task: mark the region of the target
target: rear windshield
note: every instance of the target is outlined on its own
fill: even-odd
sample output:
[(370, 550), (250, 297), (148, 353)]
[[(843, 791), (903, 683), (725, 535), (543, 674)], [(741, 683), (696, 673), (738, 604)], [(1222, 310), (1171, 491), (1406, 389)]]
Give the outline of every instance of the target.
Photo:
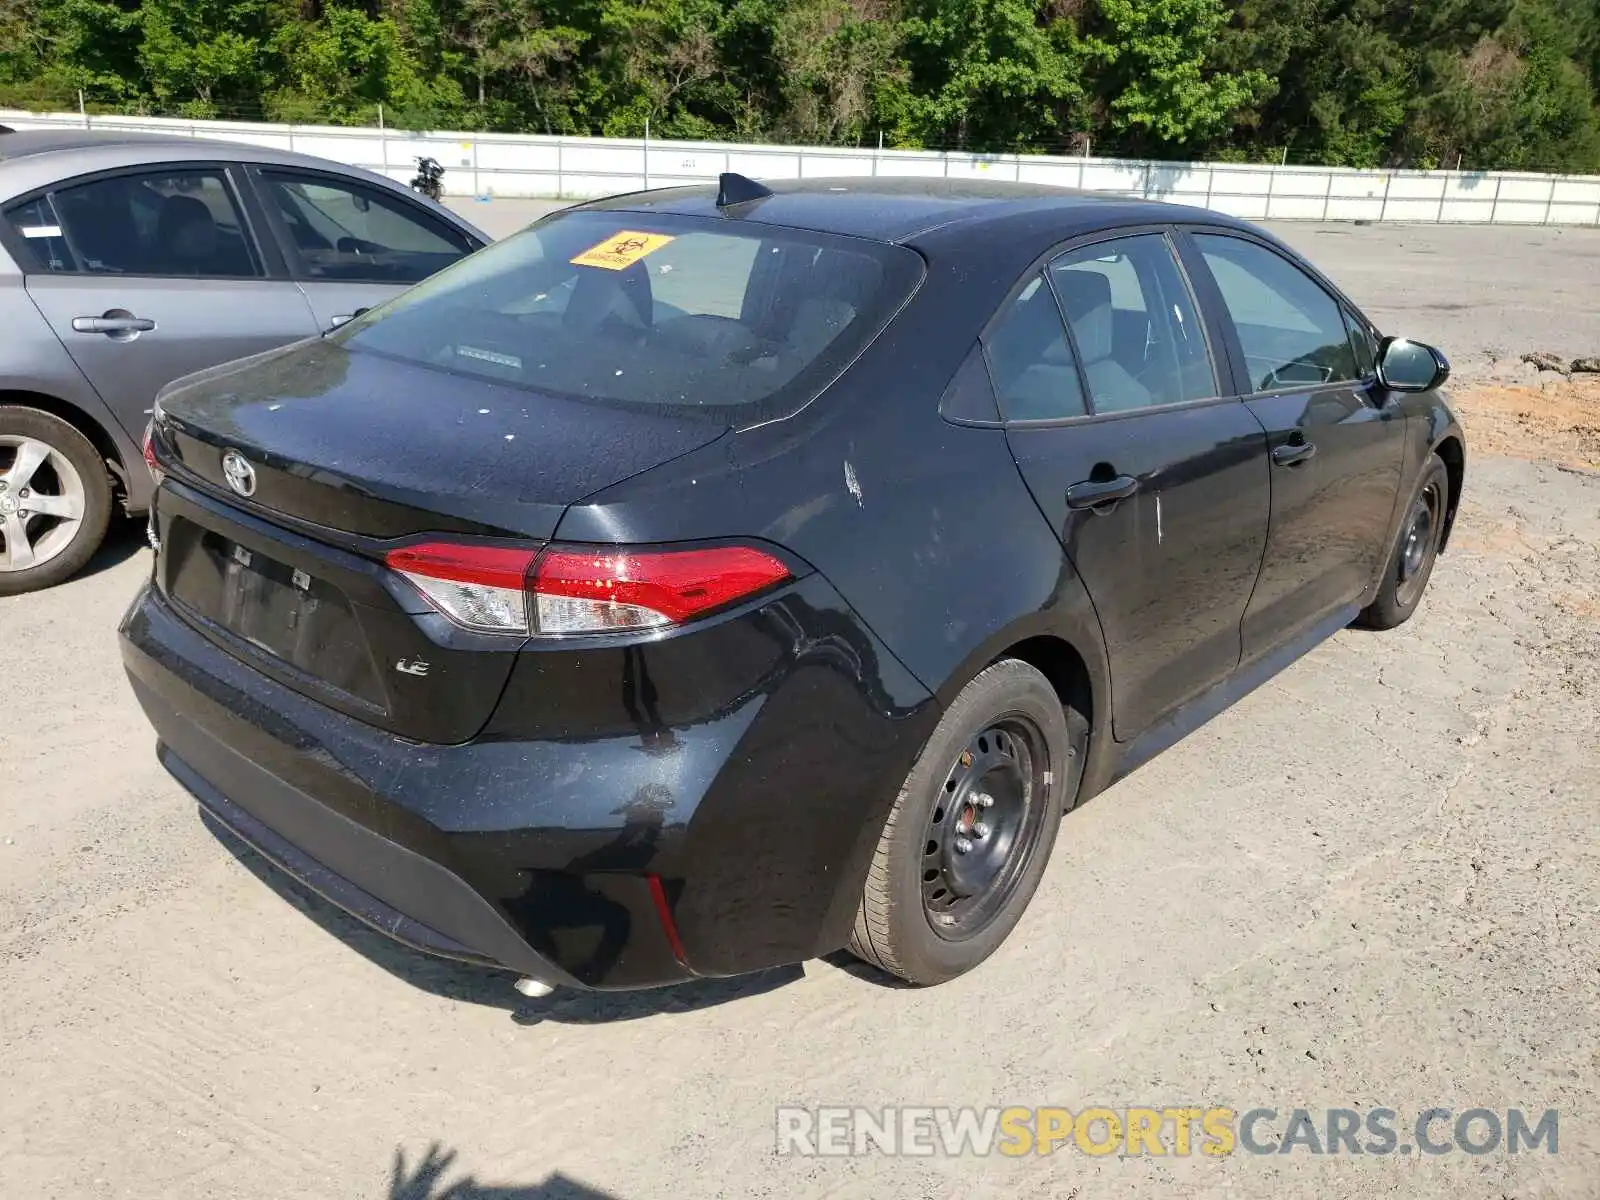
[(725, 219), (702, 219), (607, 211), (559, 213), (452, 266), (331, 335), (343, 344), (447, 371), (582, 398), (740, 420), (797, 408), (815, 395), (880, 331), (923, 275), (921, 257), (904, 247)]

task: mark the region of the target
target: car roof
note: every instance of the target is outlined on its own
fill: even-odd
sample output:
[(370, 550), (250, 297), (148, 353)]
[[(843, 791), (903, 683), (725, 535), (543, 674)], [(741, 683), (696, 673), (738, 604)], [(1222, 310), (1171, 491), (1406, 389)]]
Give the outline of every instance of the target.
[[(63, 127), (0, 133), (0, 202), (58, 184), (62, 180), (99, 171), (167, 163), (222, 160), (304, 168), (349, 176), (362, 182), (415, 196), (400, 183), (375, 171), (315, 156), (249, 143), (143, 131), (99, 130)], [(458, 213), (437, 206), (451, 222), (471, 232), (486, 243), (493, 240)]]
[(669, 188), (619, 195), (574, 206), (580, 209), (722, 217), (890, 242), (904, 242), (937, 229), (958, 225), (965, 231), (1032, 213), (1049, 213), (1086, 233), (1100, 227), (1179, 221), (1232, 224), (1210, 210), (1041, 184), (997, 180), (899, 177), (839, 177), (765, 182), (772, 196), (723, 211), (716, 208), (717, 187), (706, 185)]
[(249, 143), (160, 133), (56, 128), (0, 133), (0, 200), (52, 184), (65, 177), (145, 164), (219, 159), (303, 167), (352, 175), (368, 180), (385, 178), (369, 170), (309, 155)]
[(0, 161), (5, 161), (67, 151), (86, 151), (133, 146), (161, 146), (175, 149), (192, 146), (206, 147), (214, 150), (220, 147), (241, 148), (244, 144), (215, 139), (205, 139), (180, 135), (135, 131), (99, 130), (62, 127), (45, 129), (10, 131), (0, 137)]

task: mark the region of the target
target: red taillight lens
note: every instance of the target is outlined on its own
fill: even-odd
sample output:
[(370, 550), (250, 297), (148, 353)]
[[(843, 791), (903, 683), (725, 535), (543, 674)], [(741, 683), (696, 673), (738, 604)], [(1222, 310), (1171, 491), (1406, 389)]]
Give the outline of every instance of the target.
[(147, 426), (144, 436), (142, 450), (144, 461), (158, 484), (164, 476), (157, 458), (154, 445), (154, 423), (150, 422)]
[(405, 575), (443, 614), (462, 626), (487, 632), (565, 636), (660, 628), (679, 624), (758, 593), (790, 577), (789, 569), (774, 556), (753, 548), (736, 546), (676, 551), (552, 546), (544, 550), (452, 543), (427, 543), (392, 551), (386, 557), (387, 565)]
[(554, 548), (546, 552), (537, 564), (533, 585), (536, 601), (538, 633), (561, 635), (648, 628), (682, 623), (770, 587), (790, 576), (785, 565), (769, 554), (748, 547), (724, 547), (678, 551)]

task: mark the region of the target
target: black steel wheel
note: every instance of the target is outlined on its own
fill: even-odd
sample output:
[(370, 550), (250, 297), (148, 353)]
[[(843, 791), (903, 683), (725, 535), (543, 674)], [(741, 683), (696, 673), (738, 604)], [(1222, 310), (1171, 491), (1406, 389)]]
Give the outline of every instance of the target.
[(974, 736), (955, 758), (943, 786), (944, 800), (935, 802), (928, 816), (921, 883), (924, 912), (934, 932), (949, 940), (964, 940), (982, 932), (997, 913), (1003, 912), (1021, 877), (1045, 814), (1044, 798), (1048, 793), (1048, 750), (1042, 730), (1026, 715), (1014, 714), (986, 727)]
[(1050, 856), (1063, 813), (1075, 801), (1088, 741), (1088, 724), (1084, 715), (1062, 703), (1050, 681), (1030, 664), (1004, 659), (986, 669), (955, 698), (912, 769), (887, 819), (866, 882), (849, 948), (859, 957), (914, 984), (939, 984), (974, 968), (1002, 945), (1031, 900)]
[(1403, 607), (1414, 607), (1426, 583), (1444, 526), (1446, 487), (1438, 480), (1430, 479), (1414, 502), (1407, 516), (1399, 550), (1397, 572), (1397, 599)]
[(1433, 573), (1449, 514), (1449, 480), (1446, 466), (1436, 455), (1429, 462), (1403, 516), (1396, 545), (1373, 603), (1362, 613), (1360, 623), (1369, 628), (1384, 630), (1396, 628), (1411, 618), (1417, 610)]

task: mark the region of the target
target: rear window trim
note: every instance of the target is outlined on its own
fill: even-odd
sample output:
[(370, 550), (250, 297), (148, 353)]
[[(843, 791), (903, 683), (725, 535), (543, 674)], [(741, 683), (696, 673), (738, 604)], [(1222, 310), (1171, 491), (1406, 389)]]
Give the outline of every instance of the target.
[[(762, 232), (755, 236), (786, 235), (802, 242), (862, 247), (886, 265), (901, 263), (906, 271), (903, 294), (884, 313), (861, 345), (834, 370), (817, 376), (812, 383), (785, 400), (790, 384), (761, 400), (722, 405), (688, 406), (625, 401), (609, 397), (583, 396), (500, 378), (492, 382), (532, 393), (551, 395), (579, 402), (703, 422), (740, 434), (789, 419), (806, 410), (854, 368), (918, 295), (928, 276), (928, 261), (921, 251), (898, 240), (840, 233), (750, 218), (671, 213), (635, 208), (593, 208), (579, 203), (547, 214), (493, 246), (575, 216), (592, 215), (615, 220), (620, 227), (634, 223), (647, 231), (658, 225), (663, 231), (728, 233), (730, 220)], [(354, 322), (323, 335), (340, 343), (348, 353), (362, 353), (433, 371), (446, 378), (479, 383), (480, 377), (364, 346), (345, 344), (363, 327)]]

